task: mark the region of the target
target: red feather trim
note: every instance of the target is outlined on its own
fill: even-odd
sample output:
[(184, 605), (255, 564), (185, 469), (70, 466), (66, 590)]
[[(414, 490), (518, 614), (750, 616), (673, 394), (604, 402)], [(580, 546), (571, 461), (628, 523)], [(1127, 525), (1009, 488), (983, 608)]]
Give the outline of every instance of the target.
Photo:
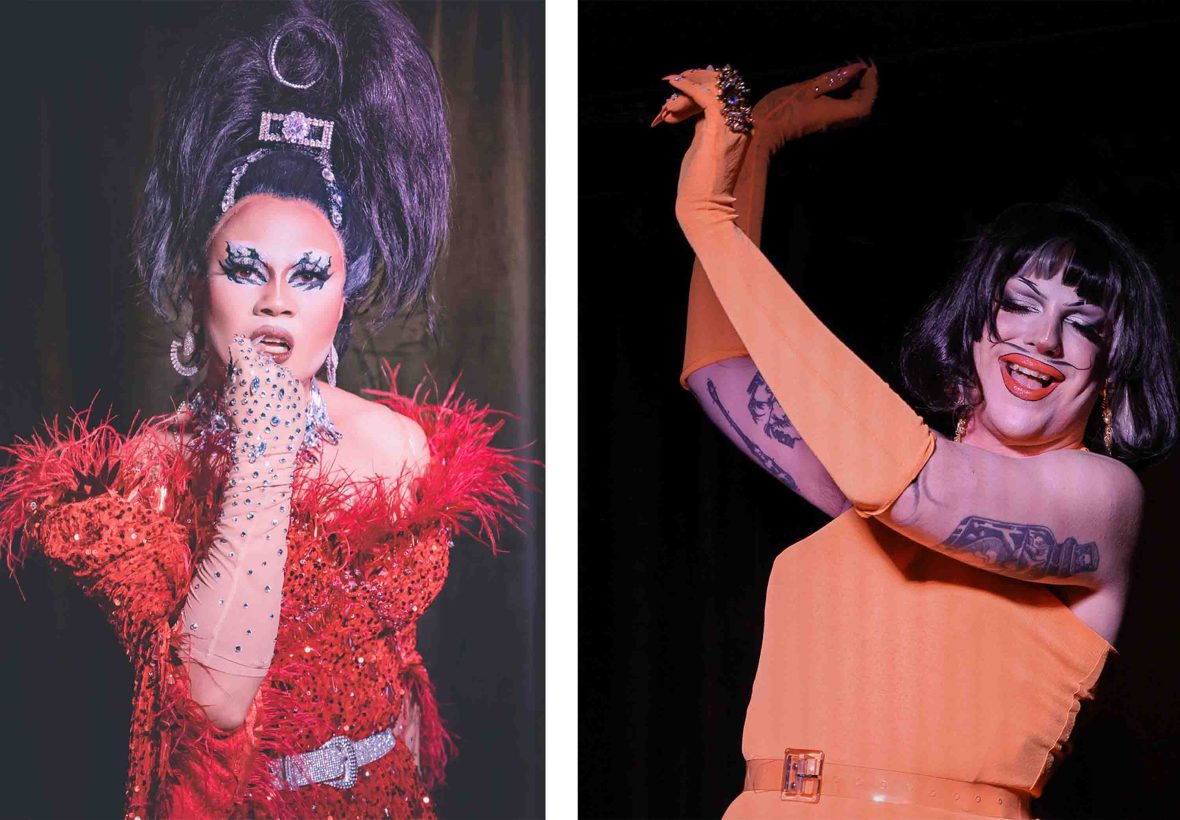
[(532, 488), (525, 479), (524, 465), (540, 463), (491, 445), (506, 416), (465, 398), (453, 385), (438, 403), (429, 403), (440, 391), (423, 381), (409, 397), (396, 392), (396, 369), (385, 363), (383, 368), (392, 385), (389, 390), (365, 389), (381, 404), (421, 425), (427, 437), (432, 461), (420, 477), (340, 481), (313, 466), (299, 471), (295, 479), (293, 512), (296, 517), (305, 517), (316, 532), (332, 537), (348, 563), (362, 566), (373, 551), (385, 549), (390, 540), (435, 531), (441, 526), (453, 532), (463, 531), (499, 554), (499, 538), (503, 522), (521, 531), (523, 520), (517, 486)]
[(421, 425), (429, 440), (432, 463), (415, 487), (416, 501), (398, 522), (401, 531), (430, 526), (440, 522), (454, 531), (465, 529), (465, 519), (474, 519), (478, 524), (478, 530), (468, 530), (471, 535), (484, 542), (496, 553), (500, 521), (504, 520), (520, 532), (522, 519), (518, 510), (523, 507), (514, 485), (532, 488), (525, 480), (523, 465), (540, 463), (492, 446), (493, 439), (510, 415), (482, 407), (459, 392), (455, 381), (437, 404), (431, 401), (439, 392), (437, 385), (424, 379), (409, 396), (399, 394), (396, 385), (398, 369), (383, 361), (384, 371), (391, 385), (389, 390), (366, 389), (377, 401)]
[[(242, 727), (229, 733), (211, 725), (201, 706), (191, 699), (184, 667), (175, 652), (169, 662), (175, 683), (167, 689), (154, 726), (171, 728), (171, 744), (161, 755), (165, 767), (156, 774), (161, 778), (163, 806), (160, 816), (190, 816), (188, 803), (195, 800), (209, 816), (229, 815), (233, 806), (244, 801), (255, 809), (264, 805), (267, 816), (292, 817), (311, 816), (310, 793), (307, 789), (285, 790), (277, 789), (269, 766), (272, 760), (309, 751), (298, 739), (320, 728), (320, 717), (313, 712), (299, 711), (294, 694), (295, 682), (317, 671), (316, 665), (302, 660), (276, 657), (267, 675), (267, 683), (259, 690)], [(184, 761), (183, 767), (170, 761)]]
[(45, 436), (35, 433), (28, 439), (19, 439), (12, 445), (0, 448), (10, 456), (10, 464), (0, 469), (0, 552), (13, 576), (27, 557), (27, 546), (14, 544), (15, 537), (39, 509), (81, 489), (80, 484), (87, 478), (109, 480), (116, 473), (124, 440), (111, 424), (110, 416), (90, 427), (91, 408), (77, 413), (63, 430), (57, 417), (45, 424)]
[(455, 755), (456, 749), (451, 735), (443, 723), (434, 694), (433, 686), (421, 662), (408, 665), (402, 672), (403, 683), (406, 688), (407, 696), (414, 699), (420, 707), (419, 750), (419, 765), (425, 787), (428, 791), (445, 782), (445, 767), (449, 758)]
[[(490, 445), (508, 415), (482, 406), (458, 393), (456, 381), (437, 404), (426, 403), (439, 393), (437, 386), (424, 380), (408, 397), (396, 389), (397, 368), (382, 364), (391, 385), (390, 390), (366, 389), (378, 402), (418, 423), (426, 433), (432, 458), (428, 469), (414, 481), (406, 504), (401, 481), (355, 479), (341, 482), (313, 469), (301, 469), (295, 488), (295, 508), (311, 518), (321, 531), (342, 537), (347, 545), (372, 544), (442, 525), (453, 531), (465, 531), (497, 552), (501, 521), (521, 531), (523, 506), (515, 486), (527, 487), (523, 465), (540, 463)], [(108, 490), (132, 499), (150, 470), (152, 483), (172, 488), (167, 509), (174, 520), (193, 520), (198, 500), (207, 503), (218, 488), (201, 486), (217, 480), (225, 465), (196, 470), (171, 443), (176, 416), (166, 415), (145, 421), (124, 437), (114, 428), (110, 414), (92, 427), (92, 408), (75, 413), (64, 429), (57, 417), (45, 424), (45, 431), (0, 449), (10, 455), (10, 465), (0, 468), (0, 552), (13, 574), (27, 556), (27, 548), (13, 543), (27, 522), (43, 505), (76, 500)]]

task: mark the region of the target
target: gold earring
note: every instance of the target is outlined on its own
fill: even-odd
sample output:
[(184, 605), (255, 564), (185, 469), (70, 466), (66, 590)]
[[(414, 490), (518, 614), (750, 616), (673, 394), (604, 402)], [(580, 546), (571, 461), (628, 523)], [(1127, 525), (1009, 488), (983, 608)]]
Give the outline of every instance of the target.
[(955, 437), (954, 439), (956, 443), (961, 443), (967, 429), (969, 419), (969, 415), (963, 415), (956, 424), (955, 433)]
[(1104, 427), (1104, 444), (1108, 455), (1112, 454), (1113, 436), (1113, 414), (1110, 406), (1108, 394), (1108, 386), (1104, 385), (1102, 397), (1102, 416)]

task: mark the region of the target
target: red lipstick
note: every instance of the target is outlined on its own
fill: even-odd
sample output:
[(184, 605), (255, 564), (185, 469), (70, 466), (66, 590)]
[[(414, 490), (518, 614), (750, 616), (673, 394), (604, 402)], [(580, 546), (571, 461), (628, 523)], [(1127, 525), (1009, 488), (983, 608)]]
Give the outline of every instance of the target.
[[(1002, 379), (1009, 392), (1024, 401), (1038, 401), (1048, 396), (1065, 377), (1064, 373), (1048, 364), (1019, 353), (1011, 353), (1000, 357)], [(1020, 373), (1021, 381), (1014, 374), (1014, 367), (1028, 372)], [(1040, 382), (1036, 386), (1026, 383), (1027, 381)]]

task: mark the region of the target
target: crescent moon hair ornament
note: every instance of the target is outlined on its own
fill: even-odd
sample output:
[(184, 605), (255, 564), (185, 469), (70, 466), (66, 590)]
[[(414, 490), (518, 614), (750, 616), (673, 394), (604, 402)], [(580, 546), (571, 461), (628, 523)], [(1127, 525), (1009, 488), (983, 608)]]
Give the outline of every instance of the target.
[(269, 67), (273, 77), (281, 84), (290, 88), (298, 90), (306, 90), (312, 87), (322, 78), (323, 74), (308, 82), (304, 83), (296, 83), (288, 80), (282, 75), (277, 66), (276, 61), (277, 46), (286, 32), (281, 32), (272, 39), (268, 54), (268, 59)]

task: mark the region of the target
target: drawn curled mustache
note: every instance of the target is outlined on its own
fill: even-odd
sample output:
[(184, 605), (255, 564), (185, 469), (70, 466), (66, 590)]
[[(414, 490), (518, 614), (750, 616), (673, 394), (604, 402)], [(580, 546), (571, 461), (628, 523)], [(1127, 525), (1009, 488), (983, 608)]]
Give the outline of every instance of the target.
[[(1076, 371), (1085, 372), (1094, 369), (1097, 363), (1097, 356), (1093, 363), (1087, 367), (1083, 367), (1072, 363), (1062, 359), (1043, 359), (1049, 364), (1056, 366), (1060, 366), (1067, 367)], [(1035, 359), (1041, 358), (1021, 346), (1008, 342), (1002, 343), (1015, 351)]]

